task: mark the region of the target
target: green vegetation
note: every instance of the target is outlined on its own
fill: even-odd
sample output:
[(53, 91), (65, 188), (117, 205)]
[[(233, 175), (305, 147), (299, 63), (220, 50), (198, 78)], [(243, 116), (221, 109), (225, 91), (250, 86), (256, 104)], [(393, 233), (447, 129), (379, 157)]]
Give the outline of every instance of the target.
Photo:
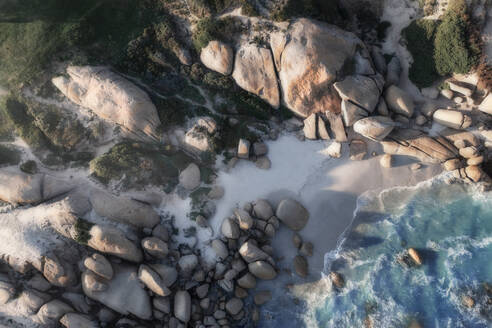
[(0, 165), (15, 165), (19, 163), (21, 158), (20, 156), (20, 152), (16, 149), (12, 147), (3, 145), (0, 145)]
[(297, 17), (309, 17), (332, 23), (338, 22), (343, 15), (341, 8), (338, 0), (306, 0), (302, 1), (296, 0), (287, 0), (287, 3), (273, 13), (271, 18), (276, 21), (285, 21)]
[(87, 244), (91, 237), (90, 232), (91, 229), (94, 224), (88, 221), (81, 218), (78, 218), (74, 226), (76, 235), (74, 239), (79, 243), (84, 245), (88, 245)]
[(237, 33), (241, 31), (243, 27), (239, 21), (231, 17), (227, 17), (222, 19), (216, 19), (209, 17), (200, 20), (197, 24), (193, 33), (192, 38), (193, 44), (198, 54), (202, 48), (206, 47), (209, 42), (213, 40), (220, 40), (226, 42), (231, 41), (233, 36)]
[(259, 14), (255, 7), (247, 0), (242, 0), (241, 3), (242, 9), (242, 13), (247, 16), (254, 17), (259, 16)]
[[(0, 141), (10, 141), (14, 140), (14, 128), (5, 112), (0, 108)], [(2, 101), (0, 98), (0, 107), (1, 105)]]
[(36, 162), (32, 160), (28, 160), (20, 165), (20, 170), (26, 173), (31, 174), (35, 174), (37, 171), (37, 166)]
[(171, 190), (177, 185), (178, 181), (179, 172), (192, 162), (192, 158), (180, 151), (162, 146), (157, 144), (150, 144), (138, 142), (124, 141), (114, 146), (106, 153), (94, 159), (90, 163), (90, 169), (94, 177), (106, 184), (113, 180), (121, 180), (124, 187), (130, 186), (142, 186), (146, 184), (150, 184), (163, 186), (167, 190)]
[(407, 41), (407, 47), (411, 54), (414, 60), (409, 70), (409, 78), (414, 84), (420, 88), (430, 87), (439, 77), (439, 75), (436, 70), (436, 64), (434, 60), (434, 43), (436, 31), (439, 25), (439, 21), (424, 19), (414, 20), (407, 28), (402, 31), (403, 36)]
[(477, 66), (480, 52), (472, 32), (473, 28), (468, 16), (466, 4), (464, 0), (453, 0), (450, 4), (441, 21), (437, 21), (421, 19), (413, 22), (405, 29), (401, 32), (407, 41), (407, 47), (414, 59), (414, 63), (412, 65), (409, 72), (409, 78), (414, 84), (421, 88), (428, 87), (441, 76), (446, 76), (455, 73), (467, 73)]
[(442, 20), (442, 22), (438, 28), (435, 39), (435, 51), (434, 56), (437, 72), (442, 76), (454, 73), (468, 73), (478, 62), (478, 56), (481, 52), (477, 48), (472, 46), (470, 40), (470, 34), (471, 24), (468, 17), (466, 4), (464, 0), (454, 0), (450, 5)]

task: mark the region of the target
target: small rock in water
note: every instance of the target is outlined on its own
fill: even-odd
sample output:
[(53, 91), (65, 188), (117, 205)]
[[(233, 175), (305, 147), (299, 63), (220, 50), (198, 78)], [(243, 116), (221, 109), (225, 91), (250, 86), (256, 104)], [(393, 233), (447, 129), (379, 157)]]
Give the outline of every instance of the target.
[(297, 275), (303, 278), (307, 277), (309, 272), (308, 271), (308, 263), (306, 259), (302, 256), (300, 255), (298, 255), (294, 258), (293, 263), (294, 269)]
[(341, 274), (338, 273), (333, 271), (334, 272), (330, 272), (330, 277), (332, 281), (333, 284), (338, 288), (343, 288), (345, 284), (345, 282)]
[(411, 258), (415, 264), (419, 266), (422, 265), (422, 260), (420, 254), (413, 248), (409, 248), (408, 250), (408, 254)]
[(350, 152), (350, 159), (356, 161), (358, 161), (363, 160), (367, 153), (367, 144), (363, 140), (353, 139), (349, 146)]
[(299, 251), (300, 254), (304, 256), (308, 256), (309, 257), (313, 255), (313, 249), (314, 247), (312, 243), (310, 242), (304, 242), (301, 247)]
[(270, 159), (266, 156), (261, 156), (260, 158), (259, 156), (255, 162), (255, 165), (259, 168), (265, 170), (267, 170), (271, 168), (271, 163)]
[(298, 249), (301, 247), (302, 243), (302, 239), (300, 235), (296, 233), (295, 232), (292, 238), (293, 243), (295, 248)]
[(326, 148), (326, 153), (331, 157), (336, 158), (340, 158), (341, 156), (341, 152), (342, 146), (340, 142), (334, 141)]
[(467, 295), (463, 295), (465, 296), (462, 296), (462, 300), (461, 300), (463, 305), (468, 308), (473, 308), (475, 306), (475, 302), (473, 298)]
[(250, 146), (250, 142), (249, 141), (244, 139), (240, 139), (239, 142), (238, 146), (237, 155), (239, 158), (248, 159), (249, 157)]

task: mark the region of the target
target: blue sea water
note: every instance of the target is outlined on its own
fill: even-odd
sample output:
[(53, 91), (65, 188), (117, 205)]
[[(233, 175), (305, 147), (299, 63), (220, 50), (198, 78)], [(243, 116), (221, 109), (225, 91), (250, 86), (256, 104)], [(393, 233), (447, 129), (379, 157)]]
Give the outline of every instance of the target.
[[(325, 274), (333, 270), (342, 274), (346, 282), (345, 288), (337, 290), (327, 277), (297, 293), (302, 302), (292, 302), (280, 300), (265, 308), (264, 314), (268, 319), (261, 322), (261, 327), (377, 327), (385, 328), (408, 327), (412, 321), (417, 321), (423, 327), (460, 327), (473, 328), (492, 327), (492, 295), (488, 295), (484, 283), (492, 284), (492, 194), (478, 191), (475, 187), (461, 184), (447, 185), (439, 178), (412, 188), (394, 188), (378, 194), (368, 194), (359, 200), (358, 208), (352, 224), (342, 238), (339, 247), (325, 256)], [(397, 261), (398, 256), (404, 254), (408, 247), (416, 248), (423, 258), (423, 265), (419, 267), (406, 267)], [(474, 298), (476, 304), (472, 309), (462, 306), (462, 295), (468, 295)]]

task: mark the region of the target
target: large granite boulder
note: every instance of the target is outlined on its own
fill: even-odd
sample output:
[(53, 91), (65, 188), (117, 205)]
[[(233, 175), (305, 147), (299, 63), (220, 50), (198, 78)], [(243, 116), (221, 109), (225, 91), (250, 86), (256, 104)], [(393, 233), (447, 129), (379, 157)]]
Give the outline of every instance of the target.
[(343, 72), (355, 69), (349, 66), (358, 49), (365, 49), (361, 41), (353, 34), (334, 26), (312, 20), (302, 18), (295, 21), (286, 32), (272, 33), (270, 43), (280, 80), (284, 100), (288, 108), (302, 117), (306, 117), (313, 113), (322, 112), (329, 110), (335, 113), (340, 113), (340, 99), (332, 84), (342, 77)]
[(269, 49), (259, 47), (253, 44), (243, 44), (237, 52), (235, 59), (234, 70), (232, 76), (238, 85), (247, 91), (255, 94), (270, 104), (272, 107), (277, 108), (280, 106), (280, 95), (272, 55)]
[(143, 258), (142, 251), (133, 242), (126, 238), (125, 234), (119, 229), (111, 226), (93, 225), (89, 231), (90, 237), (87, 243), (89, 246), (103, 253), (104, 253), (119, 257), (128, 261), (135, 262), (141, 262)]
[(346, 77), (342, 81), (334, 83), (334, 86), (341, 98), (346, 101), (349, 101), (355, 104), (369, 112), (373, 112), (378, 104), (381, 91), (375, 80), (371, 77), (360, 75), (352, 75)]
[(125, 315), (131, 314), (146, 320), (150, 319), (152, 315), (152, 309), (149, 296), (142, 286), (139, 280), (136, 267), (123, 265), (114, 265), (114, 277), (111, 281), (107, 281), (107, 289), (103, 291), (91, 291), (82, 279), (82, 286), (85, 294), (90, 298), (100, 302), (115, 311)]
[(384, 139), (394, 128), (395, 124), (389, 117), (383, 116), (373, 116), (359, 120), (353, 125), (354, 131), (365, 137), (375, 141), (380, 141)]
[(106, 67), (76, 66), (68, 66), (67, 71), (69, 77), (62, 76), (53, 78), (52, 82), (63, 94), (76, 104), (90, 109), (96, 114), (102, 118), (122, 126), (132, 132), (140, 136), (146, 135), (158, 140), (157, 128), (160, 123), (156, 108), (146, 93), (131, 82)]
[(425, 163), (442, 163), (452, 158), (456, 157), (457, 153), (456, 149), (442, 137), (435, 139), (420, 131), (411, 129), (394, 129), (388, 136), (387, 140), (381, 142), (384, 153), (395, 155), (404, 155), (416, 158)]
[(398, 114), (403, 115), (407, 117), (411, 117), (413, 115), (415, 107), (412, 97), (407, 93), (405, 91), (394, 85), (387, 88), (385, 94), (385, 98), (387, 105), (389, 109)]
[(231, 74), (233, 66), (233, 52), (232, 48), (228, 45), (220, 41), (213, 40), (209, 42), (207, 46), (201, 50), (200, 57), (201, 62), (208, 68), (224, 75), (228, 75)]
[(91, 192), (90, 201), (96, 213), (111, 220), (144, 228), (153, 228), (160, 220), (158, 215), (151, 206), (125, 197), (116, 197), (104, 191), (95, 189)]
[(276, 215), (280, 221), (286, 225), (290, 230), (298, 231), (304, 228), (308, 221), (309, 217), (309, 213), (302, 204), (295, 200), (289, 198), (281, 201), (278, 206), (276, 211)]
[(433, 114), (433, 120), (438, 123), (453, 129), (465, 129), (471, 126), (473, 120), (469, 116), (459, 111), (443, 109), (437, 109)]

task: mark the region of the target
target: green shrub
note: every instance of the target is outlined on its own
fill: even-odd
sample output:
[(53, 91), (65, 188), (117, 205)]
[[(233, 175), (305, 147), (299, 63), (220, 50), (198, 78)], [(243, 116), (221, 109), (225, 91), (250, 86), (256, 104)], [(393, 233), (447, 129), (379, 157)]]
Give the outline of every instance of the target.
[(227, 17), (222, 19), (215, 19), (210, 17), (202, 19), (198, 22), (194, 30), (192, 37), (193, 44), (198, 53), (200, 52), (202, 48), (206, 47), (210, 41), (215, 40), (220, 40), (226, 42), (232, 41), (234, 35), (242, 30), (242, 25), (238, 20), (231, 17)]
[(305, 0), (301, 1), (297, 0), (288, 0), (283, 6), (272, 13), (271, 18), (275, 21), (285, 21), (292, 18), (299, 17), (309, 17), (331, 23), (338, 22), (343, 15), (339, 4), (339, 0)]
[(87, 244), (91, 237), (90, 232), (91, 229), (94, 224), (84, 219), (80, 218), (78, 218), (74, 226), (76, 235), (74, 239), (79, 243), (84, 245), (88, 245)]
[(242, 13), (247, 16), (254, 17), (259, 16), (259, 14), (255, 7), (247, 0), (242, 0), (241, 4), (242, 8)]
[(434, 58), (436, 65), (436, 69), (439, 74), (444, 76), (454, 73), (468, 73), (478, 62), (478, 50), (471, 47), (469, 31), (471, 28), (467, 13), (466, 3), (462, 0), (454, 0), (450, 5), (444, 16), (440, 25), (437, 30), (435, 38), (435, 47)]
[(436, 70), (436, 65), (434, 59), (434, 43), (436, 31), (439, 25), (439, 21), (424, 19), (414, 20), (402, 33), (407, 42), (407, 48), (412, 55), (413, 59), (413, 62), (409, 70), (409, 78), (414, 84), (420, 88), (423, 88), (431, 86), (433, 82), (437, 80), (439, 76)]

